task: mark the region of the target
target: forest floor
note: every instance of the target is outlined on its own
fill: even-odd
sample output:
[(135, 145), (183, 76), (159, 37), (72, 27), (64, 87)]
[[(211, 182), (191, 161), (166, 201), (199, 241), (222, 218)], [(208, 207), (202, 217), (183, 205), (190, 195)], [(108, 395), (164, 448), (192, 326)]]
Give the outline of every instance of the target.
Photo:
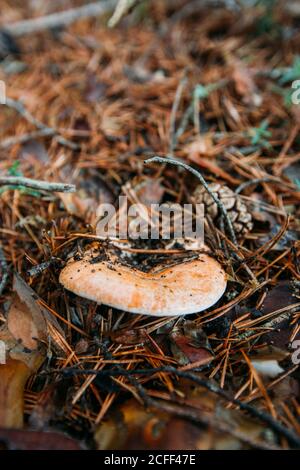
[[(0, 440), (8, 447), (45, 448), (150, 449), (279, 449), (300, 448), (299, 360), (300, 302), (299, 224), (300, 176), (300, 98), (296, 81), (300, 79), (300, 12), (288, 6), (294, 2), (259, 2), (258, 6), (237, 7), (236, 2), (219, 2), (218, 6), (193, 1), (155, 2), (141, 1), (112, 29), (106, 25), (112, 13), (80, 20), (68, 26), (17, 35), (13, 27), (0, 40), (0, 78), (6, 87), (6, 103), (0, 106), (0, 339), (7, 349), (7, 363), (0, 366)], [(184, 204), (193, 202), (193, 190), (200, 184), (196, 177), (176, 165), (144, 164), (144, 160), (156, 155), (172, 157), (197, 169), (207, 182), (230, 188), (251, 216), (252, 229), (237, 235), (207, 217), (206, 244), (226, 272), (228, 281), (225, 295), (211, 308), (190, 316), (158, 317), (132, 314), (90, 301), (64, 290), (58, 276), (69, 258), (89, 248), (106, 250), (109, 244), (96, 235), (96, 210), (100, 203), (116, 204), (120, 194), (140, 203), (171, 201)], [(31, 2), (29, 7), (22, 2), (1, 2), (1, 26), (76, 6), (83, 2)], [(142, 266), (155, 257), (169, 260), (186, 248), (175, 243), (175, 251), (146, 241), (130, 245), (129, 251)], [(75, 185), (76, 192), (62, 192), (26, 185), (24, 178)], [(121, 254), (129, 245), (119, 244), (116, 250)]]

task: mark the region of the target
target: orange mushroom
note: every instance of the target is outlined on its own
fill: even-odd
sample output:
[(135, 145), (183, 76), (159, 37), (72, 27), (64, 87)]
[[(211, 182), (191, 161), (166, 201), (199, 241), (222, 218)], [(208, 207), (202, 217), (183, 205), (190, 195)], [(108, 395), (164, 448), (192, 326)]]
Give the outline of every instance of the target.
[(185, 260), (171, 266), (161, 265), (148, 272), (141, 271), (134, 267), (126, 265), (116, 258), (96, 257), (93, 251), (87, 251), (81, 260), (71, 260), (60, 274), (60, 282), (65, 288), (82, 297), (132, 313), (157, 316), (175, 316), (196, 313), (204, 310), (215, 304), (224, 293), (226, 286), (226, 277), (225, 273), (217, 261), (206, 254), (200, 254), (195, 258)]

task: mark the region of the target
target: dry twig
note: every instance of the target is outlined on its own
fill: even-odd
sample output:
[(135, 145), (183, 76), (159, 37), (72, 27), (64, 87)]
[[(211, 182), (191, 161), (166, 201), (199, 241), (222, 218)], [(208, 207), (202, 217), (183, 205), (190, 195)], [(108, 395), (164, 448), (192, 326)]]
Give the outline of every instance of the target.
[(246, 411), (255, 418), (256, 418), (268, 425), (276, 434), (284, 436), (294, 448), (300, 449), (300, 438), (292, 431), (288, 429), (270, 415), (254, 406), (244, 403), (228, 394), (228, 392), (219, 387), (211, 381), (198, 376), (195, 371), (189, 372), (176, 369), (177, 368), (166, 366), (168, 367), (163, 367), (148, 369), (125, 370), (120, 367), (115, 370), (81, 370), (73, 368), (58, 369), (52, 372), (55, 373), (61, 373), (67, 376), (72, 375), (91, 375), (116, 376), (114, 375), (126, 376), (131, 383), (136, 387), (139, 394), (146, 404), (150, 405), (150, 398), (140, 383), (136, 381), (135, 375), (154, 375), (162, 372), (166, 373), (170, 373), (182, 378), (190, 380), (195, 383), (218, 395), (230, 403), (236, 405), (242, 410)]
[(155, 163), (168, 163), (177, 166), (181, 167), (192, 173), (193, 175), (197, 177), (200, 182), (204, 187), (218, 207), (221, 213), (225, 220), (232, 242), (237, 246), (237, 241), (233, 226), (226, 209), (222, 202), (216, 197), (215, 193), (211, 192), (211, 191), (206, 181), (200, 172), (189, 165), (185, 163), (171, 158), (155, 156), (144, 161), (146, 164)]
[[(57, 141), (61, 144), (74, 150), (78, 149), (78, 145), (63, 137), (59, 135), (57, 130), (53, 128), (47, 126), (35, 118), (24, 106), (19, 100), (15, 100), (8, 97), (6, 99), (5, 105), (15, 110), (23, 117), (29, 122), (40, 130), (40, 132), (43, 132), (43, 135), (50, 136), (56, 136)], [(8, 142), (3, 141), (2, 145), (6, 146)], [(10, 141), (8, 145), (11, 145)]]
[(94, 2), (81, 7), (75, 8), (41, 17), (9, 24), (5, 26), (5, 30), (15, 37), (18, 37), (46, 30), (52, 28), (64, 27), (69, 25), (78, 20), (85, 18), (100, 16), (108, 12), (112, 11), (117, 4), (117, 0), (109, 0), (104, 2)]
[(66, 192), (68, 193), (76, 191), (76, 186), (72, 184), (59, 183), (51, 182), (41, 181), (19, 176), (0, 176), (0, 186), (20, 186), (36, 190), (44, 191), (57, 192)]

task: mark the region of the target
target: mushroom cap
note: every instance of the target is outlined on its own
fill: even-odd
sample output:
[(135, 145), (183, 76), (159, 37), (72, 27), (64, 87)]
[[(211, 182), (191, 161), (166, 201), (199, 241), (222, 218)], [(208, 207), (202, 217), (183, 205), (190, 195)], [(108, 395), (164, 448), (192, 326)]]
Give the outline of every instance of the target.
[(196, 313), (204, 310), (215, 304), (224, 293), (226, 286), (226, 275), (218, 262), (206, 254), (201, 254), (195, 259), (186, 260), (171, 266), (161, 266), (159, 270), (144, 272), (132, 267), (122, 264), (118, 261), (104, 260), (97, 261), (92, 252), (88, 252), (81, 260), (69, 262), (60, 274), (59, 281), (65, 288), (82, 297), (125, 311), (138, 314), (158, 316), (175, 316)]

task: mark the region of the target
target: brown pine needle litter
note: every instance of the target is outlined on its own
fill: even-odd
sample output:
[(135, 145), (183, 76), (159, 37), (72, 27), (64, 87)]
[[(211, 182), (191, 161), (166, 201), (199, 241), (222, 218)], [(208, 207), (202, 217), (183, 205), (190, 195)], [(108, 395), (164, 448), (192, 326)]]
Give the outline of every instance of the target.
[[(188, 435), (189, 449), (300, 449), (299, 413), (300, 313), (300, 94), (293, 82), (300, 80), (300, 52), (299, 11), (290, 7), (292, 0), (275, 2), (220, 1), (170, 0), (34, 2), (1, 1), (0, 48), (0, 93), (5, 89), (6, 97), (0, 96), (0, 378), (9, 391), (16, 386), (8, 379), (30, 362), (29, 346), (36, 332), (41, 365), (17, 380), (18, 412), (14, 411), (14, 421), (22, 431), (63, 431), (80, 448), (115, 449), (184, 449)], [(190, 262), (204, 253), (226, 272), (227, 286), (224, 294), (213, 306), (195, 314), (156, 318), (97, 303), (65, 290), (58, 280), (67, 263), (83, 259), (87, 251), (95, 254), (91, 267), (97, 269), (111, 252), (127, 269), (141, 270), (145, 277), (159, 273), (165, 287), (164, 269)], [(130, 204), (144, 204), (146, 220), (151, 203), (195, 204), (195, 189), (200, 186), (206, 190), (205, 247), (191, 249), (187, 239), (161, 240), (106, 237), (98, 233), (99, 204), (111, 204), (122, 217), (118, 196), (126, 196)], [(3, 386), (0, 413), (3, 428), (11, 415)], [(251, 228), (241, 234), (235, 229), (245, 213), (251, 220)], [(23, 278), (22, 288), (14, 291), (15, 272)], [(26, 312), (31, 332), (15, 313)], [(3, 344), (8, 363), (3, 367)], [(42, 437), (35, 436), (37, 449)], [(158, 435), (154, 423), (161, 423)], [(43, 329), (38, 319), (45, 318)]]

